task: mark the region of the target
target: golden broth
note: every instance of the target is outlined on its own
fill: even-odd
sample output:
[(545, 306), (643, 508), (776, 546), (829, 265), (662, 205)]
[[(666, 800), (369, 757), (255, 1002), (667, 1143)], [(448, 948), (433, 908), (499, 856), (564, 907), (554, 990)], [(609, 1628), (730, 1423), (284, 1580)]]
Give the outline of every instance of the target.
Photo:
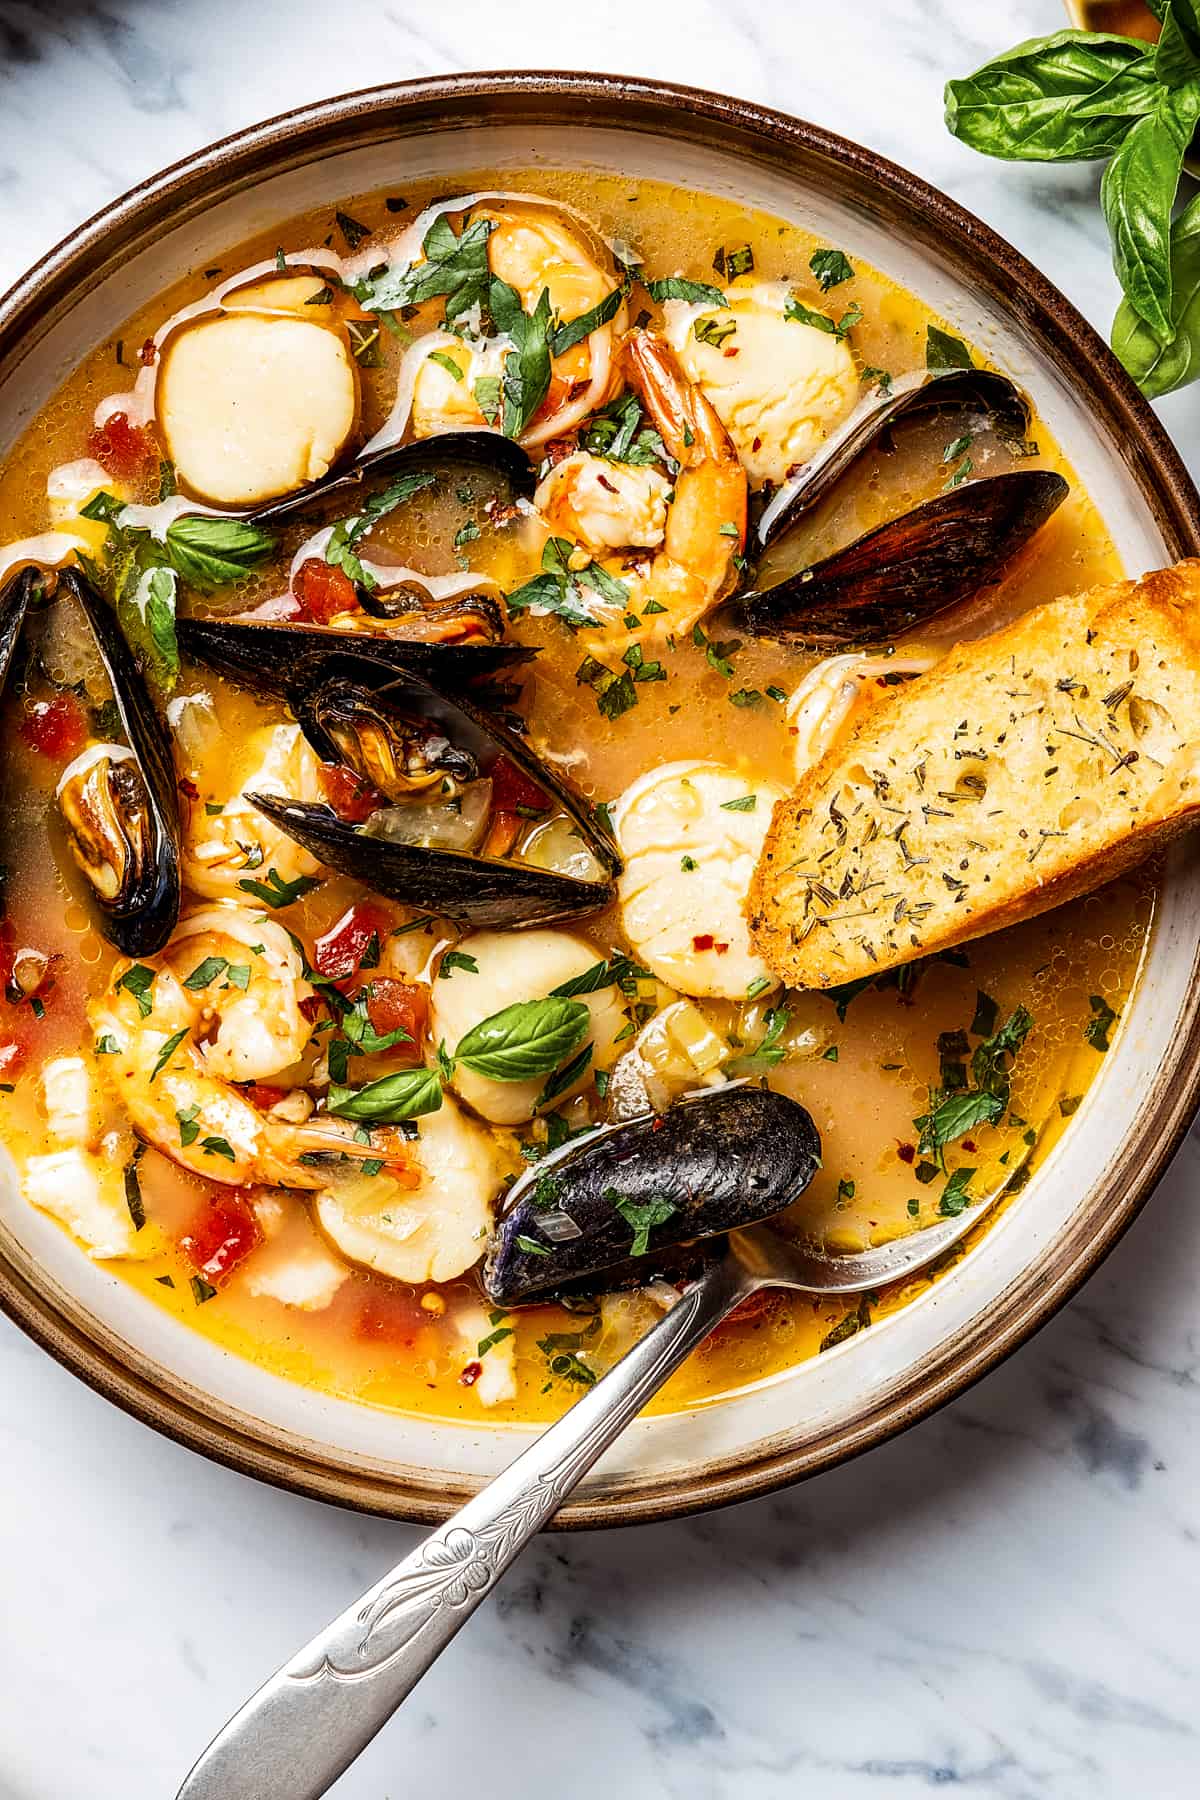
[[(954, 1144), (949, 1168), (973, 1168), (971, 1195), (1021, 1186), (1033, 1159), (1068, 1122), (1103, 1056), (1083, 1035), (1098, 995), (1119, 1015), (1128, 1000), (1149, 930), (1154, 888), (1148, 876), (1118, 882), (1103, 892), (839, 1004), (830, 995), (788, 995), (787, 1055), (769, 1079), (809, 1107), (823, 1139), (823, 1167), (795, 1213), (797, 1226), (845, 1246), (881, 1241), (936, 1218), (946, 1176), (918, 1152), (916, 1121), (958, 1050), (944, 1034), (969, 1033), (986, 995), (1000, 1021), (1027, 1005), (1035, 1024), (1013, 1070), (1009, 1117)], [(569, 1402), (588, 1373), (600, 1372), (656, 1314), (642, 1294), (608, 1296), (592, 1315), (549, 1305), (491, 1318), (487, 1330), (512, 1331), (519, 1393), (485, 1412), (476, 1384), (483, 1359), (453, 1321), (468, 1298), (480, 1304), (473, 1279), (415, 1288), (353, 1269), (327, 1307), (307, 1312), (251, 1292), (252, 1258), (199, 1304), (193, 1269), (176, 1243), (205, 1197), (206, 1185), (150, 1150), (137, 1169), (147, 1219), (140, 1260), (113, 1260), (113, 1271), (211, 1339), (292, 1380), (377, 1405), (470, 1420), (550, 1417)], [(613, 721), (600, 716), (592, 688), (577, 679), (582, 647), (559, 619), (520, 617), (512, 632), (541, 651), (521, 699), (534, 747), (573, 752), (571, 778), (590, 801), (612, 801), (636, 776), (666, 761), (717, 758), (750, 775), (791, 783), (794, 741), (770, 688), (790, 692), (816, 659), (761, 641), (716, 655), (688, 640), (662, 651), (667, 679), (638, 685), (636, 706)], [(21, 727), (46, 688), (35, 683), (22, 701), (11, 697), (2, 733), (8, 912), (14, 942), (59, 955), (42, 1019), (26, 1003), (4, 1007), (1, 1033), (25, 1047), (27, 1063), (0, 1100), (0, 1130), (17, 1159), (49, 1148), (34, 1079), (45, 1057), (64, 1052), (94, 1057), (82, 1006), (105, 985), (115, 956), (93, 926), (50, 820), (60, 762), (28, 748)], [(858, 363), (899, 375), (923, 366), (928, 309), (854, 259), (856, 274), (824, 302), (807, 271), (816, 238), (730, 203), (652, 183), (540, 171), (464, 179), (463, 192), (503, 185), (572, 202), (607, 235), (634, 243), (651, 275), (680, 272), (704, 282), (722, 244), (750, 244), (758, 279), (790, 278), (808, 303), (862, 307), (852, 338)], [(72, 376), (17, 447), (0, 477), (0, 540), (25, 538), (47, 528), (46, 477), (55, 466), (84, 457), (95, 403), (133, 381), (140, 346), (171, 313), (208, 290), (219, 272), (199, 271), (138, 314)], [(660, 1408), (706, 1403), (812, 1355), (912, 1297), (925, 1280), (852, 1306), (780, 1296), (726, 1325), (665, 1389)], [(950, 422), (935, 418), (908, 429), (870, 454), (770, 563), (797, 568), (942, 490), (964, 462)], [(1036, 602), (1120, 576), (1116, 553), (1087, 495), (1073, 482), (1071, 496), (986, 601), (935, 621), (920, 648), (988, 629)], [(518, 525), (492, 526), (482, 505), (491, 488), (480, 478), (465, 501), (453, 486), (399, 508), (372, 537), (372, 550), (433, 574), (461, 567), (455, 536), (471, 523), (470, 564), (511, 589), (538, 571), (542, 537)], [(196, 770), (192, 806), (235, 793), (239, 748), (254, 727), (282, 719), (284, 711), (185, 665), (178, 691), (213, 694), (221, 739)], [(329, 239), (333, 223), (325, 213), (301, 218), (225, 257), (221, 274)], [(357, 897), (352, 884), (335, 877), (280, 916), (308, 944)], [(698, 1002), (724, 1038), (751, 1051), (762, 1036), (768, 1002)], [(362, 369), (365, 429), (374, 430), (389, 410), (401, 344), (382, 334), (380, 367)], [(399, 216), (383, 194), (352, 199), (347, 210), (383, 238), (426, 202), (414, 189)], [(969, 475), (995, 474), (1015, 465), (1013, 454), (986, 431), (971, 439)], [(582, 927), (601, 955), (624, 947), (615, 911)], [(279, 567), (228, 596), (237, 612), (281, 589)], [(131, 1156), (133, 1136), (111, 1100), (104, 1113), (109, 1155)], [(1033, 421), (1034, 465), (1068, 470), (1040, 421)], [(61, 629), (45, 660), (69, 686), (72, 650)], [(407, 940), (415, 969), (439, 942), (421, 930)], [(523, 1167), (517, 1133), (496, 1133), (511, 1171)], [(295, 1201), (278, 1243), (307, 1229)], [(415, 332), (437, 322), (436, 302), (407, 324)], [(588, 1122), (587, 1101), (562, 1108), (569, 1124)], [(984, 1007), (966, 1053), (990, 1030)], [(282, 566), (304, 530), (284, 534)]]

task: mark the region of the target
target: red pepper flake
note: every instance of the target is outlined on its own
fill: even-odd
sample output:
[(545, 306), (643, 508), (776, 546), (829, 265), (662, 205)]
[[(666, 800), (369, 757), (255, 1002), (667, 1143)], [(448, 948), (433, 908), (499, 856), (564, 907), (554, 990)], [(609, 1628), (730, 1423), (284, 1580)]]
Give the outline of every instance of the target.
[(109, 475), (118, 480), (135, 480), (150, 463), (157, 460), (157, 446), (151, 429), (134, 424), (123, 411), (111, 415), (104, 424), (90, 432), (87, 446), (89, 455), (101, 464)]
[(478, 1380), (482, 1373), (482, 1363), (478, 1360), (472, 1360), (464, 1368), (459, 1377), (460, 1384), (467, 1387), (473, 1386)]
[(179, 792), (190, 801), (197, 802), (200, 798), (200, 790), (194, 781), (187, 777), (178, 779), (177, 785)]
[(707, 951), (713, 949), (715, 941), (712, 933), (693, 936), (693, 948), (697, 951)]
[(319, 783), (326, 800), (341, 819), (349, 823), (363, 823), (374, 812), (386, 804), (386, 797), (352, 770), (339, 764), (322, 764), (318, 772)]
[(357, 609), (357, 595), (352, 581), (344, 571), (314, 556), (303, 562), (293, 578), (292, 590), (300, 604), (301, 616), (308, 621), (325, 624), (340, 614)]
[(50, 699), (35, 702), (21, 722), (20, 734), (24, 742), (40, 754), (65, 760), (77, 754), (86, 742), (87, 730), (85, 718), (77, 700), (70, 693), (61, 693)]
[(900, 1159), (907, 1164), (911, 1164), (915, 1161), (916, 1149), (914, 1144), (903, 1142), (898, 1142), (897, 1153)]
[(495, 527), (503, 526), (519, 516), (519, 509), (515, 503), (492, 499), (485, 504), (484, 511), (490, 523)]
[(598, 484), (608, 492), (616, 495), (618, 491), (616, 487), (607, 477), (600, 473), (597, 477)]
[(576, 438), (570, 437), (563, 437), (550, 440), (544, 447), (544, 455), (546, 460), (552, 468), (569, 456), (575, 453), (578, 447)]
[(975, 1142), (970, 1139), (963, 1139), (963, 1149), (969, 1153), (975, 1153), (977, 1148)]
[(247, 1191), (231, 1189), (213, 1192), (204, 1208), (180, 1238), (180, 1247), (199, 1275), (215, 1285), (227, 1278), (261, 1242), (262, 1232)]
[(158, 351), (153, 339), (148, 337), (141, 346), (139, 353), (139, 361), (144, 366), (153, 366), (157, 359)]

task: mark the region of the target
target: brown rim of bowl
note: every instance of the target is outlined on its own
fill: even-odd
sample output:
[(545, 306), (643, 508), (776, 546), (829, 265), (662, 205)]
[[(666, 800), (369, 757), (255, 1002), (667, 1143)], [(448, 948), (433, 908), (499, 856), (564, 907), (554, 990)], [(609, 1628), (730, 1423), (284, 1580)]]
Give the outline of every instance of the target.
[[(453, 130), (465, 100), (471, 125), (589, 123), (673, 137), (810, 179), (824, 165), (841, 194), (871, 211), (881, 190), (905, 210), (914, 236), (947, 252), (1036, 338), (1044, 355), (1075, 389), (1083, 383), (1096, 414), (1127, 447), (1127, 460), (1174, 559), (1200, 554), (1200, 498), (1161, 423), (1097, 333), (1035, 267), (980, 220), (909, 172), (847, 139), (762, 106), (701, 90), (627, 77), (524, 71), (438, 77), (363, 90), (297, 109), (219, 141), (131, 189), (48, 253), (0, 299), (0, 366), (68, 307), (79, 284), (139, 245), (156, 227), (205, 209), (258, 179), (374, 140), (426, 130)], [(568, 1502), (554, 1522), (557, 1528), (597, 1527), (665, 1519), (761, 1495), (818, 1472), (886, 1440), (958, 1395), (1020, 1346), (1068, 1300), (1119, 1239), (1150, 1195), (1188, 1127), (1200, 1094), (1200, 957), (1197, 953), (1184, 1028), (1120, 1150), (1104, 1173), (1085, 1220), (1076, 1216), (1041, 1263), (1014, 1281), (990, 1314), (880, 1399), (852, 1424), (805, 1441), (649, 1484), (635, 1493)], [(272, 1445), (154, 1387), (54, 1309), (16, 1270), (0, 1263), (0, 1308), (67, 1368), (104, 1396), (164, 1434), (237, 1470), (312, 1498), (419, 1523), (437, 1523), (475, 1489), (398, 1484)]]

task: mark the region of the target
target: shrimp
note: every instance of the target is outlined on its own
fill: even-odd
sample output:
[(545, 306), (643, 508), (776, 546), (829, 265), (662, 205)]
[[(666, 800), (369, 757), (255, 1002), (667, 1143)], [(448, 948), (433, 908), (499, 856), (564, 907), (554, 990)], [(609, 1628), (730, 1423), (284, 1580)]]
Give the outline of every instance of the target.
[(253, 733), (248, 743), (250, 771), (236, 793), (222, 803), (209, 799), (203, 807), (193, 805), (184, 835), (183, 878), (186, 886), (206, 899), (243, 901), (243, 880), (265, 877), (272, 869), (285, 882), (316, 875), (322, 865), (260, 812), (247, 796), (259, 792), (315, 801), (325, 798), (319, 784), (319, 763), (295, 724), (285, 724)]
[[(417, 1186), (422, 1177), (401, 1137), (378, 1128), (365, 1144), (353, 1124), (326, 1115), (314, 1116), (314, 1103), (302, 1084), (314, 1051), (305, 1004), (312, 996), (300, 953), (283, 927), (245, 908), (220, 904), (185, 916), (165, 951), (144, 963), (118, 962), (107, 990), (89, 1005), (90, 1024), (105, 1051), (98, 1064), (139, 1135), (182, 1167), (207, 1179), (239, 1186), (257, 1184), (316, 1190), (326, 1187), (331, 1176), (322, 1159), (383, 1158), (400, 1186)], [(234, 1084), (268, 1081), (288, 1091), (263, 1110)]]
[[(464, 217), (463, 230), (484, 219), (491, 225), (487, 248), (490, 273), (517, 293), (524, 311), (532, 316), (544, 291), (548, 294), (551, 313), (559, 327), (582, 318), (619, 291), (620, 276), (599, 238), (591, 242), (582, 221), (568, 221), (549, 206), (513, 202), (476, 206)], [(417, 362), (411, 401), (414, 430), (421, 438), (447, 430), (481, 428), (487, 423), (474, 390), (479, 379), (499, 377), (511, 348), (506, 338), (470, 341), (433, 332), (426, 355), (414, 346)], [(627, 307), (622, 295), (611, 318), (597, 325), (576, 343), (552, 357), (550, 386), (545, 398), (518, 441), (532, 449), (573, 430), (611, 398), (620, 380), (613, 348), (627, 324)]]
[[(656, 609), (635, 629), (582, 634), (586, 649), (601, 660), (621, 653), (632, 643), (688, 632), (733, 586), (745, 540), (748, 480), (731, 438), (702, 390), (688, 381), (666, 340), (649, 330), (633, 330), (625, 341), (623, 360), (629, 380), (657, 428), (670, 457), (679, 465), (659, 551), (651, 558), (630, 559), (613, 571), (628, 589), (628, 599), (618, 612), (641, 616), (652, 601)], [(597, 610), (589, 593), (589, 612)]]

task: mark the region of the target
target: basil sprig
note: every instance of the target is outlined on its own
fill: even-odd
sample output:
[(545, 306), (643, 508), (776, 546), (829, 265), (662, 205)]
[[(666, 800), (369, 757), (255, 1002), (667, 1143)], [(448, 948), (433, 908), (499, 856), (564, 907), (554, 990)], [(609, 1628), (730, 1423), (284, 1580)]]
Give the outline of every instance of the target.
[(421, 244), (425, 260), (407, 267), (387, 267), (357, 283), (353, 292), (367, 311), (388, 312), (445, 296), (445, 320), (450, 326), (473, 307), (486, 303), (490, 278), (486, 244), (494, 225), (490, 219), (478, 219), (457, 236), (443, 213), (432, 222)]
[(1112, 329), (1113, 348), (1147, 393), (1155, 397), (1200, 375), (1200, 308), (1196, 305), (1200, 231), (1191, 207), (1173, 219), (1181, 169), (1200, 120), (1200, 0), (1158, 0), (1152, 9), (1163, 25), (1158, 45), (1114, 34), (1066, 31), (1027, 41), (963, 79), (949, 82), (946, 91), (946, 123), (953, 134), (980, 152), (1011, 160), (1059, 161), (1109, 158), (1100, 189), (1112, 246), (1114, 266), (1124, 297)]
[(516, 290), (494, 277), (489, 286), (489, 307), (496, 330), (510, 337), (515, 348), (504, 358), (502, 374), (503, 415), (502, 429), (505, 436), (516, 439), (525, 429), (549, 391), (551, 375), (551, 309), (549, 289), (543, 289), (532, 314), (525, 313)]

